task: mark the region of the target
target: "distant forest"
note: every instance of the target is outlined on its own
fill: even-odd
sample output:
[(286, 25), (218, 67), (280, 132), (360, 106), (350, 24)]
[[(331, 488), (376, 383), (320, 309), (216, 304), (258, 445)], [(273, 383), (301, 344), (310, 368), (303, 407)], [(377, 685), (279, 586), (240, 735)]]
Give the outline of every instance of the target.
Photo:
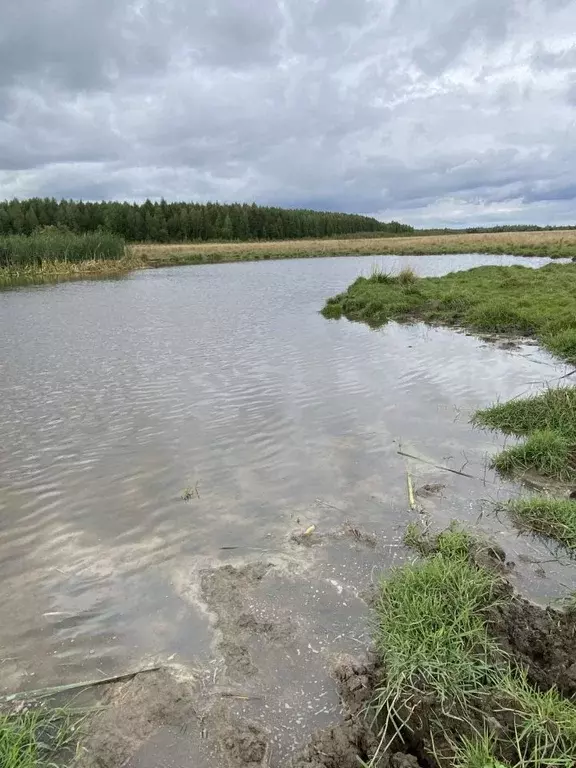
[(146, 202), (141, 205), (117, 202), (103, 202), (97, 203), (35, 198), (0, 202), (0, 235), (20, 234), (29, 235), (44, 227), (53, 226), (76, 233), (88, 233), (103, 229), (119, 235), (131, 242), (176, 242), (222, 240), (273, 240), (307, 238), (319, 238), (360, 233), (405, 234), (413, 232), (412, 227), (395, 222), (383, 223), (373, 218), (360, 215), (297, 209), (286, 209), (244, 204), (188, 203)]

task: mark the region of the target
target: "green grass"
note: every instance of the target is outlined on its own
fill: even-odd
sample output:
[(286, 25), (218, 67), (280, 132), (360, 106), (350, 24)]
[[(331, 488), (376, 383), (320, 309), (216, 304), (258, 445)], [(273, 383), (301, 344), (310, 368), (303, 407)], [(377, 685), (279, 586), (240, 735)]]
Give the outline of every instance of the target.
[(472, 422), (476, 426), (500, 431), (508, 435), (527, 438), (524, 442), (506, 449), (494, 458), (492, 464), (501, 473), (514, 476), (532, 470), (547, 478), (566, 483), (576, 482), (576, 388), (567, 385), (548, 389), (544, 393), (527, 398), (517, 399), (478, 411), (473, 417)]
[(576, 363), (576, 264), (551, 264), (536, 270), (521, 266), (499, 267), (490, 266), (452, 273), (441, 277), (418, 278), (406, 270), (395, 276), (376, 271), (370, 278), (360, 277), (343, 293), (328, 300), (323, 310), (324, 317), (333, 319), (345, 316), (351, 320), (367, 322), (372, 327), (382, 326), (390, 321), (423, 321), (428, 323), (462, 327), (478, 333), (503, 333), (538, 339), (542, 345), (561, 358)]
[(525, 767), (551, 768), (556, 765), (565, 768), (573, 768), (576, 757), (576, 707), (573, 702), (561, 696), (557, 689), (553, 688), (547, 691), (540, 691), (530, 684), (524, 671), (516, 671), (503, 677), (499, 682), (498, 692), (499, 708), (496, 714), (503, 715), (512, 725), (509, 737), (516, 759), (514, 766)]
[(569, 499), (560, 499), (549, 497), (535, 497), (515, 500), (507, 503), (507, 509), (515, 523), (522, 529), (550, 537), (560, 542), (572, 551), (576, 553), (576, 502)]
[(479, 411), (475, 414), (473, 421), (474, 425), (501, 431), (507, 435), (528, 436), (535, 432), (550, 431), (576, 439), (576, 388), (568, 386), (563, 386), (548, 389), (544, 392), (533, 396), (514, 400)]
[(501, 762), (496, 758), (495, 754), (497, 738), (493, 733), (486, 732), (481, 735), (470, 738), (463, 737), (459, 744), (455, 745), (454, 750), (454, 768), (509, 768), (505, 764)]
[(52, 768), (74, 738), (76, 718), (64, 710), (45, 710), (40, 708), (17, 714), (8, 714), (0, 715), (0, 768)]
[(536, 431), (522, 444), (506, 449), (495, 456), (490, 464), (502, 474), (510, 476), (517, 476), (533, 470), (544, 477), (553, 479), (568, 483), (576, 479), (576, 471), (572, 465), (574, 452), (574, 445), (562, 435), (550, 430)]
[(122, 238), (104, 231), (81, 235), (77, 235), (70, 232), (49, 229), (29, 236), (21, 235), (0, 236), (0, 269), (20, 269), (28, 267), (38, 267), (48, 262), (64, 262), (75, 263), (87, 261), (120, 260), (125, 256), (125, 245)]
[[(496, 573), (476, 564), (473, 555), (477, 543), (465, 532), (452, 528), (429, 542), (425, 550), (431, 553), (421, 561), (396, 570), (391, 577), (381, 582), (375, 607), (376, 621), (375, 645), (383, 666), (382, 680), (374, 704), (380, 747), (371, 764), (376, 765), (388, 745), (396, 738), (410, 741), (410, 733), (419, 740), (430, 763), (459, 768), (567, 768), (576, 762), (576, 706), (555, 689), (540, 691), (529, 682), (526, 672), (499, 648), (487, 617), (499, 601), (513, 599)], [(421, 548), (422, 536), (412, 529), (409, 535)]]
[(424, 696), (432, 695), (444, 711), (461, 712), (466, 706), (467, 697), (476, 695), (494, 675), (495, 646), (489, 637), (483, 612), (496, 600), (493, 577), (488, 571), (479, 569), (469, 562), (467, 555), (456, 553), (448, 555), (438, 552), (424, 562), (403, 568), (381, 583), (377, 606), (378, 624), (376, 646), (386, 669), (386, 682), (379, 695), (388, 719), (401, 720), (403, 709), (411, 707)]

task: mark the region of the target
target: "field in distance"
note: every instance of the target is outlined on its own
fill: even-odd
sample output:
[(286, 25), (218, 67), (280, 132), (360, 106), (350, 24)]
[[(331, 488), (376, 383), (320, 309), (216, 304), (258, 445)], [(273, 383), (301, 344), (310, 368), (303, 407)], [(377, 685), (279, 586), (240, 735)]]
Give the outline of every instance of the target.
[(239, 242), (216, 242), (165, 244), (142, 243), (129, 246), (132, 255), (149, 266), (164, 266), (172, 264), (209, 263), (231, 261), (353, 255), (424, 255), (470, 253), (507, 254), (525, 256), (545, 256), (553, 258), (571, 258), (576, 256), (576, 230), (555, 230), (553, 231), (426, 235), (413, 236), (328, 239), (307, 239), (283, 241)]

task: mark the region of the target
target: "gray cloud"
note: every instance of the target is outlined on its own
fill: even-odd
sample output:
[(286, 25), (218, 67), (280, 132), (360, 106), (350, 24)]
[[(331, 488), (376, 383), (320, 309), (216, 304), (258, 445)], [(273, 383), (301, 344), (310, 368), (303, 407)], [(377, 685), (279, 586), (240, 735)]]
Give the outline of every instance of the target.
[(576, 160), (573, 138), (576, 102), (576, 34), (576, 0), (455, 0), (442, 4), (429, 0), (204, 0), (192, 4), (183, 0), (46, 0), (0, 0), (0, 197), (40, 195), (141, 200), (147, 198), (244, 200), (372, 213), (422, 224), (516, 221), (571, 222), (576, 189), (569, 175)]

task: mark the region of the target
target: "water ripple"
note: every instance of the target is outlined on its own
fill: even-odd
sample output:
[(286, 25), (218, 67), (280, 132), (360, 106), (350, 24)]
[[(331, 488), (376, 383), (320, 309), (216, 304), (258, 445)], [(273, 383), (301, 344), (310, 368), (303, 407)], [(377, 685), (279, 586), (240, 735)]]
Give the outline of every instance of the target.
[[(326, 297), (342, 290), (375, 262), (393, 271), (407, 265), (422, 274), (437, 274), (482, 263), (513, 263), (514, 259), (471, 257), (346, 258), (181, 268), (139, 274), (123, 281), (70, 283), (0, 294), (0, 375), (4, 396), (0, 403), (0, 577), (4, 593), (0, 638), (4, 656), (20, 659), (3, 671), (3, 686), (22, 685), (34, 664), (45, 683), (73, 679), (81, 666), (123, 670), (131, 657), (169, 651), (176, 629), (166, 629), (179, 613), (170, 576), (191, 558), (216, 557), (221, 546), (282, 547), (296, 517), (309, 515), (319, 525), (334, 524), (341, 512), (386, 531), (404, 523), (405, 462), (397, 453), (400, 444), (443, 462), (468, 462), (479, 472), (484, 471), (484, 453), (494, 448), (496, 438), (469, 429), (466, 414), (498, 397), (509, 398), (564, 372), (539, 350), (506, 351), (452, 331), (394, 324), (376, 332), (349, 322), (327, 322), (318, 313)], [(200, 630), (188, 639), (191, 653), (208, 649)], [(470, 489), (453, 488), (454, 498), (470, 500)], [(198, 489), (187, 503), (181, 499), (184, 488)], [(165, 622), (156, 634), (145, 628)], [(316, 499), (332, 500), (331, 505), (317, 506)]]

